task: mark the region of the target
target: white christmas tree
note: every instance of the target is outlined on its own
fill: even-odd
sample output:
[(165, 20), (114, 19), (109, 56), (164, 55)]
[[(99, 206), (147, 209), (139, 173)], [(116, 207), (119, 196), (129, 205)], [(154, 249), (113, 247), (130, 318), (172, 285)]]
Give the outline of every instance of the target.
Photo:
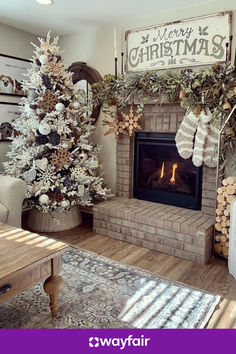
[(81, 90), (75, 92), (72, 81), (72, 73), (66, 71), (61, 56), (58, 45), (58, 36), (50, 44), (50, 33), (46, 39), (39, 38), (40, 43), (39, 47), (33, 44), (35, 48), (31, 66), (26, 75), (27, 79), (23, 82), (23, 88), (27, 93), (27, 97), (22, 99), (21, 106), (22, 113), (13, 123), (15, 132), (8, 155), (10, 161), (4, 163), (5, 172), (9, 175), (22, 178), (27, 184), (28, 188), (27, 197), (29, 203), (46, 212), (70, 210), (74, 205), (82, 205), (87, 206), (92, 205), (94, 201), (104, 199), (110, 195), (110, 190), (104, 187), (100, 169), (98, 163), (98, 155), (101, 147), (92, 145), (90, 139), (94, 129), (93, 122), (88, 113), (92, 107), (88, 107), (86, 94)]

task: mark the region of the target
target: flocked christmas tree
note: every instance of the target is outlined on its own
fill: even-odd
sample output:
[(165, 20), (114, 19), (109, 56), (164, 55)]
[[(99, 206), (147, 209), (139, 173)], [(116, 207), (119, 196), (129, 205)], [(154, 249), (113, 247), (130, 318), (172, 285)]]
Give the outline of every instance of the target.
[(75, 91), (72, 82), (72, 73), (66, 71), (58, 47), (58, 37), (50, 43), (50, 35), (48, 34), (46, 40), (41, 38), (39, 47), (33, 44), (35, 49), (31, 67), (28, 71), (27, 78), (23, 84), (23, 88), (27, 93), (27, 97), (22, 99), (21, 108), (23, 113), (14, 121), (15, 136), (11, 144), (11, 149), (8, 154), (10, 161), (4, 163), (5, 172), (9, 175), (22, 178), (27, 183), (28, 189), (27, 197), (29, 203), (44, 211), (48, 212), (68, 210), (75, 205), (91, 205), (94, 201), (104, 199), (111, 193), (103, 184), (103, 180), (98, 163), (98, 155), (101, 147), (91, 145), (90, 137), (94, 129), (93, 122), (88, 113), (91, 107), (88, 107), (86, 95), (83, 90)]

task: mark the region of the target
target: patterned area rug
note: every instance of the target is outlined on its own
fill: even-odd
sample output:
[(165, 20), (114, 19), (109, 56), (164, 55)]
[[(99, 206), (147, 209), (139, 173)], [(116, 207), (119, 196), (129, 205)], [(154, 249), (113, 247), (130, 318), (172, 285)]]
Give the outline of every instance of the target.
[(7, 302), (0, 305), (0, 328), (203, 328), (207, 323), (220, 300), (220, 296), (212, 294), (189, 287), (182, 284), (169, 281), (149, 272), (133, 267), (127, 266), (89, 252), (74, 248), (63, 255), (63, 277), (66, 282), (66, 286), (60, 297), (60, 305), (57, 318), (53, 319), (50, 314), (48, 298), (44, 291), (41, 283), (25, 291)]

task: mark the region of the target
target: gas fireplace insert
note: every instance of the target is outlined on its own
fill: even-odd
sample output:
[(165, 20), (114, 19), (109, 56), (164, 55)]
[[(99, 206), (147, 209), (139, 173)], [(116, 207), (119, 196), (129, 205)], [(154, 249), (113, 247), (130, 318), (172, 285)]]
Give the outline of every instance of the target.
[(135, 136), (134, 174), (134, 197), (139, 199), (197, 210), (201, 210), (202, 178), (202, 167), (198, 167), (194, 166), (191, 159), (184, 160), (179, 156), (175, 142), (175, 134), (171, 133), (153, 133), (137, 132)]

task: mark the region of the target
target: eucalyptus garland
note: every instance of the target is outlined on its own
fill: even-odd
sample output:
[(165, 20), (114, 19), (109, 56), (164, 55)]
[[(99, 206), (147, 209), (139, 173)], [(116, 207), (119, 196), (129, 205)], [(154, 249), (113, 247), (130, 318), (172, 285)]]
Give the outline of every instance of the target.
[(92, 85), (94, 106), (103, 104), (104, 111), (109, 110), (109, 106), (116, 103), (118, 107), (123, 107), (134, 100), (139, 102), (139, 110), (141, 111), (147, 100), (151, 99), (155, 102), (162, 103), (163, 101), (176, 102), (181, 99), (180, 105), (188, 111), (193, 111), (196, 115), (203, 109), (210, 109), (213, 117), (213, 123), (220, 128), (224, 120), (236, 102), (236, 75), (234, 67), (227, 64), (217, 64), (209, 68), (196, 72), (191, 69), (182, 70), (180, 73), (171, 71), (150, 71), (143, 73), (137, 73), (125, 75), (121, 75), (116, 78), (112, 75), (105, 75), (101, 81)]

